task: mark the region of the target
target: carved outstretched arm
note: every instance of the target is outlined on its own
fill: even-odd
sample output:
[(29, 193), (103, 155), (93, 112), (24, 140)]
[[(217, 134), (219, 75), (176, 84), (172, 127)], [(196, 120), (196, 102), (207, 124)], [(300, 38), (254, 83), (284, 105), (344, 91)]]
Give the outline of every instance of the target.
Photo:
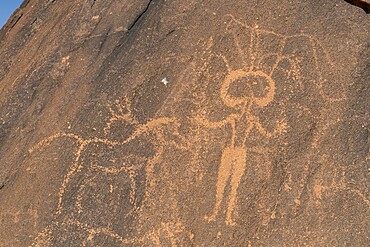
[(176, 124), (176, 119), (174, 118), (170, 118), (165, 117), (161, 118), (153, 119), (142, 125), (138, 127), (135, 131), (128, 139), (123, 142), (126, 143), (127, 143), (135, 139), (139, 136), (143, 134), (154, 130), (167, 124)]
[(230, 114), (227, 118), (218, 122), (213, 122), (209, 121), (203, 117), (196, 117), (192, 118), (192, 122), (195, 124), (200, 125), (207, 128), (213, 129), (220, 128), (228, 124), (233, 124), (236, 116), (235, 114)]
[(269, 138), (278, 136), (279, 135), (287, 130), (287, 123), (284, 121), (279, 121), (277, 125), (273, 131), (269, 131), (264, 128), (260, 122), (260, 121), (256, 116), (249, 117), (249, 119), (253, 124), (254, 126), (258, 131), (258, 132), (265, 136)]

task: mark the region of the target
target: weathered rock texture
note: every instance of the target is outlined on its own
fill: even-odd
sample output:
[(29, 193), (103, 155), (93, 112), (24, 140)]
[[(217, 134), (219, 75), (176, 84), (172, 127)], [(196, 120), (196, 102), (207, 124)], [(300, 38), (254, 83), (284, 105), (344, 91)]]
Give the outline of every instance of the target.
[(369, 137), (370, 20), (363, 10), (340, 0), (306, 1), (271, 0), (258, 1), (108, 0), (55, 1), (32, 0), (24, 2), (0, 33), (0, 246), (353, 246), (369, 246)]

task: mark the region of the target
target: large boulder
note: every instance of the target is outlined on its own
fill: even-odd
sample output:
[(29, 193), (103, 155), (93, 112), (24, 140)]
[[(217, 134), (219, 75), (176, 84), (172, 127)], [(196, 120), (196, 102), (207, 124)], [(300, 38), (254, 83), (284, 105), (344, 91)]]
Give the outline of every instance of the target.
[(32, 0), (23, 2), (0, 33), (0, 246), (314, 246), (369, 246), (369, 138), (370, 20), (364, 11), (341, 0), (305, 1), (278, 0), (196, 1), (163, 0), (57, 1)]

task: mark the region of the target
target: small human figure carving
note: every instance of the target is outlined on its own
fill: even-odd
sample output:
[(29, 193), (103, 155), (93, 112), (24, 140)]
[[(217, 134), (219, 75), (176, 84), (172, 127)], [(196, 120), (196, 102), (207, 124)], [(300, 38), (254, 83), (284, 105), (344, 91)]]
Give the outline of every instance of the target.
[[(245, 71), (241, 69), (230, 71), (225, 79), (221, 87), (220, 96), (225, 105), (238, 111), (236, 113), (230, 114), (226, 119), (219, 122), (211, 122), (201, 117), (196, 117), (194, 121), (208, 128), (220, 128), (229, 125), (232, 131), (231, 142), (222, 152), (216, 188), (216, 201), (212, 213), (204, 218), (209, 221), (215, 221), (220, 209), (223, 198), (224, 198), (225, 188), (229, 179), (231, 188), (229, 197), (227, 202), (226, 219), (226, 224), (231, 225), (235, 225), (233, 218), (233, 213), (237, 199), (237, 190), (246, 168), (246, 162), (247, 154), (246, 141), (253, 129), (256, 129), (258, 132), (267, 137), (272, 137), (280, 133), (286, 129), (285, 123), (281, 122), (274, 131), (270, 132), (265, 129), (261, 124), (259, 118), (252, 113), (252, 107), (261, 108), (266, 107), (269, 103), (273, 101), (275, 93), (275, 83), (271, 77), (261, 71)], [(230, 86), (237, 82), (245, 84), (248, 92), (247, 96), (233, 96), (230, 92)], [(257, 86), (262, 87), (262, 95), (258, 94), (251, 88)]]

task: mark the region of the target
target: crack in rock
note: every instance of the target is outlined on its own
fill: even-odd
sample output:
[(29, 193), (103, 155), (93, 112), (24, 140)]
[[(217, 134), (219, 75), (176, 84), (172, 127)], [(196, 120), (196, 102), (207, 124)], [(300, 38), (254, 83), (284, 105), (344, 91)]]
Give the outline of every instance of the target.
[(130, 24), (127, 30), (129, 31), (137, 24), (144, 14), (148, 11), (149, 7), (153, 0), (150, 0), (142, 12), (136, 17), (132, 23), (133, 24)]

